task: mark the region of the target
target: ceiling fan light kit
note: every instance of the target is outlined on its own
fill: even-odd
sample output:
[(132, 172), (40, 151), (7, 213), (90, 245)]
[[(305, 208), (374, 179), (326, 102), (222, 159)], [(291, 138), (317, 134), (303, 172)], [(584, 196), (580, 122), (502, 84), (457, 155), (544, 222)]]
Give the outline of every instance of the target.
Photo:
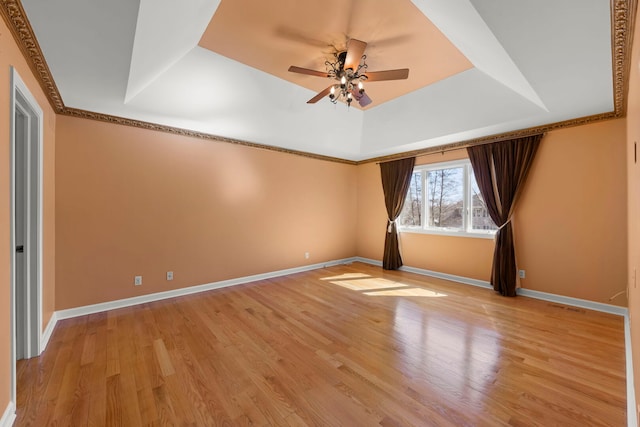
[(373, 101), (365, 92), (363, 81), (399, 80), (408, 78), (409, 69), (402, 69), (373, 72), (368, 72), (367, 68), (365, 51), (367, 43), (352, 38), (349, 42), (347, 51), (336, 53), (334, 63), (328, 60), (324, 62), (328, 70), (324, 72), (293, 66), (289, 67), (287, 71), (302, 74), (329, 78), (337, 81), (306, 102), (312, 105), (328, 95), (331, 102), (335, 104), (339, 101), (344, 101), (349, 107), (354, 99), (358, 101), (360, 106), (365, 107)]
[(346, 51), (335, 54), (335, 62), (325, 61), (328, 77), (339, 81), (339, 83), (332, 85), (330, 89), (329, 97), (332, 103), (336, 104), (340, 100), (345, 101), (349, 107), (354, 98), (354, 93), (357, 93), (361, 100), (364, 93), (364, 87), (363, 83), (368, 77), (363, 73), (367, 70), (366, 55), (362, 55), (358, 63), (357, 69), (355, 71), (351, 68), (344, 68), (347, 54)]

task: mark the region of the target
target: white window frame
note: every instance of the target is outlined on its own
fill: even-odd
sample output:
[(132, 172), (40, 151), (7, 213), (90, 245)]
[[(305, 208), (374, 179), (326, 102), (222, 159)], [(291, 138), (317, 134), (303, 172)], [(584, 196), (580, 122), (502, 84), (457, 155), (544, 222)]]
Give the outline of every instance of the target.
[[(415, 233), (451, 236), (493, 239), (497, 230), (474, 230), (471, 228), (473, 211), (471, 204), (472, 200), (471, 191), (471, 180), (473, 172), (471, 164), (468, 159), (457, 160), (416, 166), (414, 168), (414, 172), (421, 171), (422, 185), (423, 191), (422, 198), (423, 224), (419, 226), (404, 226), (398, 225), (399, 231), (403, 233)], [(427, 174), (432, 171), (443, 169), (456, 168), (459, 167), (463, 168), (463, 227), (460, 229), (445, 229), (428, 226), (429, 220), (427, 185)]]

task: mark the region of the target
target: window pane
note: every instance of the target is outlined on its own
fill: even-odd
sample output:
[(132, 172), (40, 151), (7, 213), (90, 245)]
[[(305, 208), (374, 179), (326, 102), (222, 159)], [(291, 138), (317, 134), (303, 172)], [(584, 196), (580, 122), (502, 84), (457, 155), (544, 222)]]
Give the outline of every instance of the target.
[(411, 180), (409, 189), (405, 201), (402, 212), (399, 218), (399, 226), (422, 226), (422, 205), (423, 207), (422, 198), (422, 171), (414, 171)]
[(429, 219), (428, 226), (436, 228), (459, 229), (463, 228), (463, 167), (456, 167), (454, 168), (442, 169), (429, 171), (427, 176), (428, 188), (428, 199)]
[(471, 191), (472, 205), (471, 226), (473, 230), (496, 230), (498, 228), (490, 217), (484, 200), (479, 190), (477, 183), (473, 174), (471, 174)]

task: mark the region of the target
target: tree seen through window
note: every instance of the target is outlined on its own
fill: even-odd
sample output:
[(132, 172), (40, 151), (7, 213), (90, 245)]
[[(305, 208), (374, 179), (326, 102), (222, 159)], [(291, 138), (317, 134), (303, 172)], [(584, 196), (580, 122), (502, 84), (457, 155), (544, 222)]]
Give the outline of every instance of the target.
[(469, 231), (496, 230), (497, 228), (490, 217), (485, 203), (479, 191), (470, 163), (466, 161), (457, 161), (444, 164), (440, 169), (432, 165), (416, 167), (412, 175), (403, 210), (398, 220), (400, 227), (455, 231)]

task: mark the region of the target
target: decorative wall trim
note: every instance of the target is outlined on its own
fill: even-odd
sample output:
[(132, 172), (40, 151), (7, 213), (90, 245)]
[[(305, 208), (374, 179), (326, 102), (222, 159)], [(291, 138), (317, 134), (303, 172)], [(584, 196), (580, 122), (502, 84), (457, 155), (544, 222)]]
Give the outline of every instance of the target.
[(0, 420), (0, 427), (11, 427), (15, 421), (16, 415), (16, 410), (14, 402), (10, 401), (7, 406)]
[(58, 317), (57, 312), (53, 312), (51, 317), (41, 336), (40, 349), (41, 353), (45, 351), (48, 343), (54, 330), (57, 323)]
[(344, 264), (348, 264), (353, 262), (357, 259), (354, 257), (303, 266), (254, 275), (237, 278), (215, 282), (162, 292), (91, 305), (57, 311), (56, 314), (56, 321), (115, 309), (123, 308), (135, 305), (177, 297), (217, 289), (259, 281), (272, 278)]
[(632, 349), (632, 348), (629, 313), (624, 315), (625, 345), (625, 354), (627, 397), (627, 411), (628, 427), (637, 427), (638, 424), (635, 394)]
[(120, 125), (140, 128), (148, 130), (169, 133), (183, 136), (239, 145), (248, 147), (268, 150), (326, 161), (355, 165), (357, 162), (349, 160), (307, 152), (256, 143), (230, 138), (179, 128), (158, 124), (120, 117), (73, 108), (65, 107), (63, 111), (59, 112), (60, 114), (74, 117), (99, 121)]
[(65, 107), (60, 94), (47, 63), (20, 1), (16, 0), (0, 0), (0, 12), (6, 23), (12, 33), (28, 64), (39, 82), (53, 109), (59, 113), (63, 111)]
[(58, 90), (46, 61), (20, 2), (16, 0), (0, 0), (0, 13), (3, 17), (55, 111), (60, 114), (164, 132), (274, 151), (321, 160), (355, 165), (373, 162), (381, 162), (465, 148), (471, 146), (528, 136), (568, 127), (583, 125), (626, 116), (626, 110), (633, 30), (637, 5), (637, 0), (610, 0), (612, 21), (612, 54), (614, 111), (606, 113), (563, 121), (545, 125), (453, 143), (442, 146), (412, 151), (358, 161), (349, 160), (233, 139), (161, 125), (66, 107)]
[(618, 117), (622, 117), (626, 115), (627, 100), (631, 62), (632, 46), (637, 4), (637, 0), (612, 0), (611, 5), (611, 14), (613, 71), (614, 103), (615, 112)]
[(385, 162), (410, 157), (418, 157), (433, 154), (437, 154), (449, 151), (460, 150), (473, 146), (486, 144), (513, 139), (526, 137), (538, 134), (543, 134), (548, 132), (571, 127), (579, 126), (623, 117), (614, 112), (600, 114), (573, 119), (514, 131), (477, 138), (464, 141), (400, 153), (368, 159), (357, 163), (362, 164), (374, 162)]

